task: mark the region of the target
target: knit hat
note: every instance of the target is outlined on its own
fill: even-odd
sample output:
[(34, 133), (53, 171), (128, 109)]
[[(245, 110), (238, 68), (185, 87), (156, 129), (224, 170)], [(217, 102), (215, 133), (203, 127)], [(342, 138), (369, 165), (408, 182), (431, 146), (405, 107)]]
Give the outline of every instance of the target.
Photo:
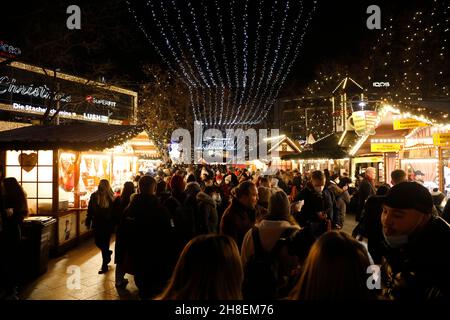
[(392, 187), (387, 194), (384, 201), (384, 204), (392, 208), (401, 209), (414, 209), (420, 212), (425, 214), (432, 213), (433, 206), (433, 202), (432, 197), (428, 189), (422, 185), (416, 182), (402, 182)]
[(290, 214), (290, 204), (287, 195), (282, 190), (274, 192), (270, 197), (268, 210), (270, 216), (281, 217), (287, 218)]
[(200, 185), (196, 182), (188, 182), (185, 189), (186, 192), (191, 194), (193, 193), (197, 193), (201, 191), (201, 189)]

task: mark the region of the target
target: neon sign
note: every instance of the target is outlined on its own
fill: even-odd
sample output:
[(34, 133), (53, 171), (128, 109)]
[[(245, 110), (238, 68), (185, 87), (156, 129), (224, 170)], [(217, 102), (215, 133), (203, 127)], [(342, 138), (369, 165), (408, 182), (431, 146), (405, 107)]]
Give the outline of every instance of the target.
[[(16, 84), (17, 80), (15, 78), (11, 78), (11, 79), (7, 76), (2, 76), (0, 79), (0, 94), (10, 93), (17, 94), (39, 98), (50, 99), (51, 90), (45, 85), (37, 86), (33, 84), (27, 85), (20, 84)], [(59, 100), (65, 102), (71, 102), (71, 96), (63, 93), (54, 93), (54, 100)]]

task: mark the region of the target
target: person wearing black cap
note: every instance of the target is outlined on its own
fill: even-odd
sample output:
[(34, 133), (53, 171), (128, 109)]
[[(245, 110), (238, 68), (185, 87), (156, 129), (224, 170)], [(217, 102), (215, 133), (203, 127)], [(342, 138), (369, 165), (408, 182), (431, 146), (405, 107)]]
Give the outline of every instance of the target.
[(450, 225), (439, 217), (432, 215), (433, 203), (430, 192), (423, 186), (415, 182), (403, 182), (391, 188), (383, 202), (383, 211), (381, 217), (381, 221), (383, 229), (383, 238), (384, 252), (382, 252), (383, 261), (382, 268), (382, 278), (385, 284), (383, 294), (390, 298), (401, 300), (435, 300), (450, 300), (450, 251), (447, 247), (450, 242)]
[[(360, 222), (353, 231), (352, 235), (357, 238), (367, 238), (368, 249), (375, 263), (377, 264), (381, 263), (381, 255), (380, 244), (383, 237), (381, 221), (381, 216), (383, 209), (382, 205), (384, 197), (391, 188), (387, 185), (381, 185), (377, 190), (375, 196), (370, 196), (365, 203)], [(391, 184), (396, 185), (406, 181), (406, 172), (400, 169), (398, 169), (391, 172)]]

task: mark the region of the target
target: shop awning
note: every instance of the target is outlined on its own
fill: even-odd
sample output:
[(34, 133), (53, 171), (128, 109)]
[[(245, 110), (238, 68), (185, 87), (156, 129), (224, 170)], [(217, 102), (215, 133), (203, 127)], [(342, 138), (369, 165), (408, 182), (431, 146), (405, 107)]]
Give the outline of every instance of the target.
[(47, 149), (57, 149), (61, 148), (66, 149), (82, 151), (93, 150), (101, 150), (119, 145), (132, 138), (144, 130), (144, 126), (128, 125), (118, 125), (95, 123), (72, 123), (61, 125), (47, 125), (31, 126), (0, 132), (0, 149), (5, 150)]

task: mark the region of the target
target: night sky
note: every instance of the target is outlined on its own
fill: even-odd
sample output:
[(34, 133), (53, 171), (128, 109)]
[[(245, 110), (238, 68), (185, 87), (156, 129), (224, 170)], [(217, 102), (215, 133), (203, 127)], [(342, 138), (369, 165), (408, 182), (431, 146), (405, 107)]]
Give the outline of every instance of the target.
[[(88, 64), (107, 61), (114, 67), (107, 71), (110, 77), (119, 75), (128, 79), (128, 83), (132, 85), (142, 80), (141, 65), (145, 63), (156, 63), (165, 66), (141, 32), (127, 10), (126, 4), (122, 1), (97, 1), (93, 3), (85, 1), (47, 1), (31, 2), (13, 1), (4, 12), (1, 22), (0, 40), (20, 47), (23, 53), (19, 60), (37, 64), (49, 65), (59, 60), (37, 48), (40, 44), (64, 37), (68, 32), (75, 41), (89, 41), (97, 38), (96, 46), (88, 51), (76, 47), (70, 50), (70, 63), (58, 67), (68, 72), (82, 75), (90, 72)], [(319, 1), (318, 6), (306, 35), (300, 54), (284, 86), (294, 83), (305, 84), (313, 78), (317, 66), (326, 61), (337, 61), (341, 63), (354, 63), (376, 37), (380, 30), (368, 30), (366, 26), (366, 8), (373, 3), (379, 5), (382, 12), (382, 25), (393, 12), (406, 11), (414, 7), (414, 1), (365, 1)], [(78, 4), (82, 11), (82, 29), (78, 31), (71, 31), (66, 28), (65, 23), (68, 16), (65, 11), (68, 4)], [(58, 55), (58, 50), (66, 52), (64, 45), (51, 51), (54, 55)]]

